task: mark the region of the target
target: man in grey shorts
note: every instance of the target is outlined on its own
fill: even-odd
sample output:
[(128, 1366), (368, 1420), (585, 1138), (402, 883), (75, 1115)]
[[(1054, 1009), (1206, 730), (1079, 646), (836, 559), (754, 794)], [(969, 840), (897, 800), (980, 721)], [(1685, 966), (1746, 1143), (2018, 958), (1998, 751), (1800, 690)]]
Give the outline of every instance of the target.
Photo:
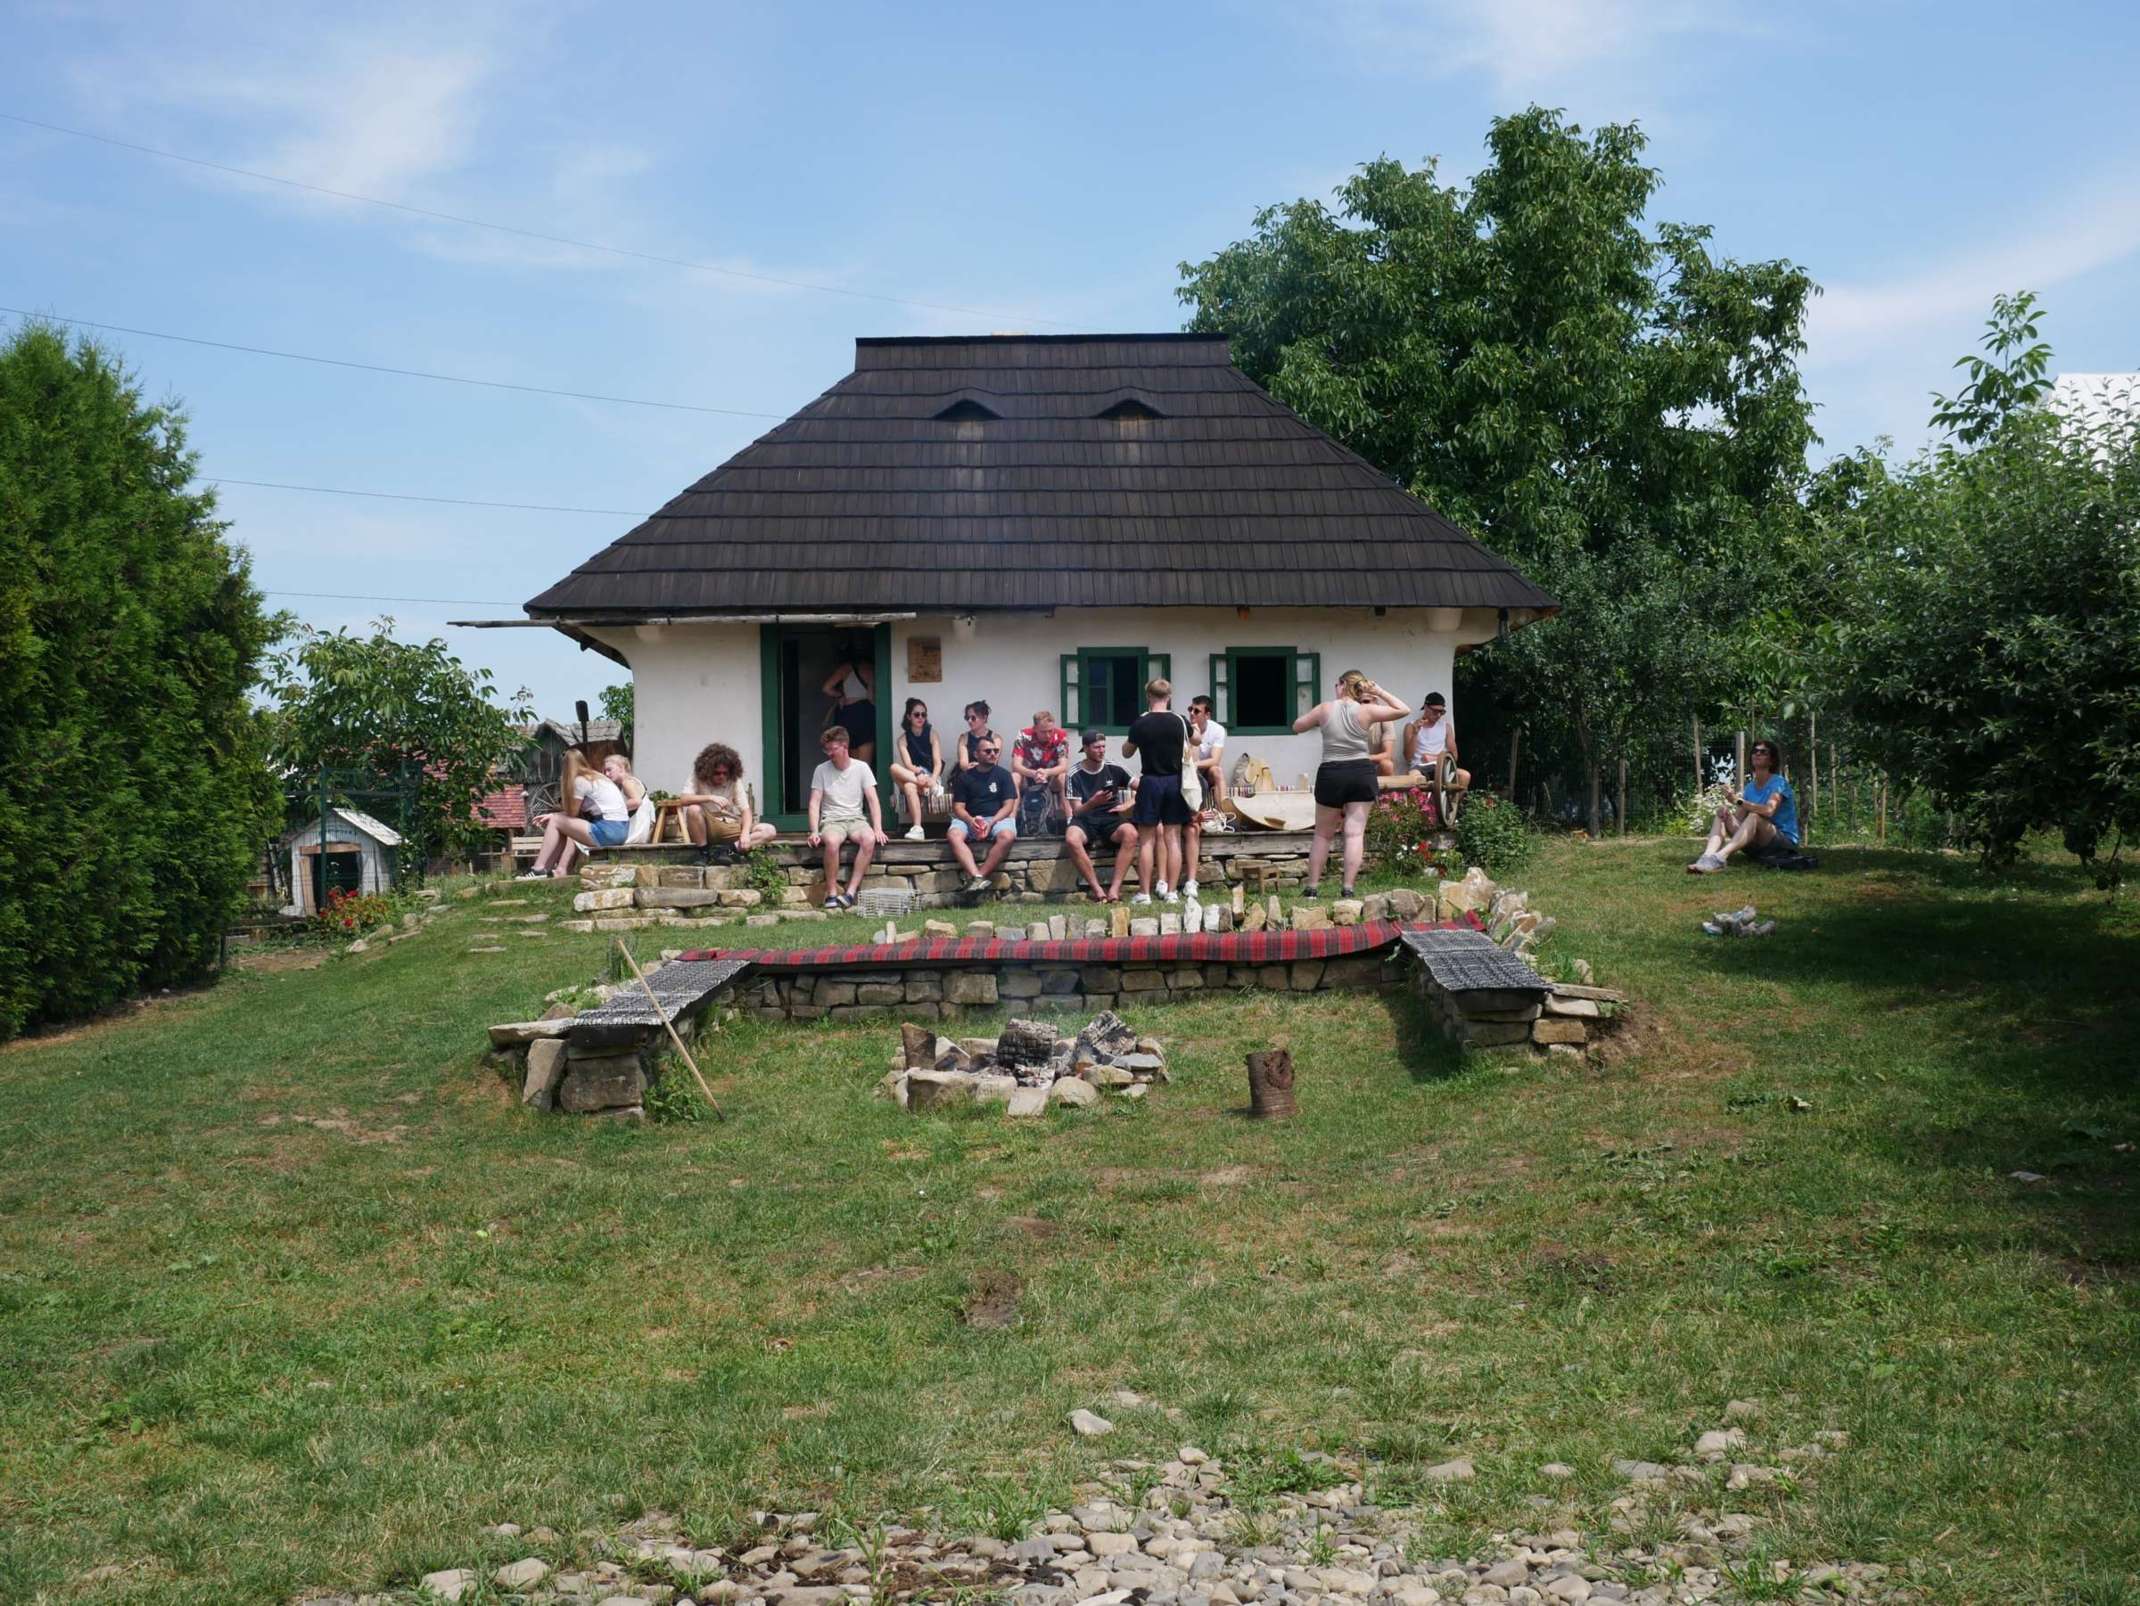
[[(808, 802), (809, 844), (822, 849), (827, 893), (823, 907), (830, 912), (852, 908), (876, 846), (885, 839), (875, 778), (869, 765), (851, 756), (849, 731), (837, 724), (823, 731), (822, 744), (827, 757), (814, 773)], [(852, 840), (856, 849), (851, 878), (845, 894), (840, 891), (839, 860), (842, 844)]]

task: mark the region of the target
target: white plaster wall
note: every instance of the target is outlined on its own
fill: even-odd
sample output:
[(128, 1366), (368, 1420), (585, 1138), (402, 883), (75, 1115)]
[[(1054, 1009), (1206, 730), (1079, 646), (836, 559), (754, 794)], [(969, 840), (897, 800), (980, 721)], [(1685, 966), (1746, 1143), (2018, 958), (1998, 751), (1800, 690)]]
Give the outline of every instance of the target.
[(721, 740), (735, 748), (744, 761), (747, 776), (755, 783), (765, 774), (760, 689), (760, 627), (754, 624), (643, 625), (590, 632), (621, 653), (631, 665), (635, 693), (634, 770), (649, 787), (681, 793), (690, 789), (692, 759), (707, 742)]
[[(1491, 610), (1397, 610), (1377, 619), (1370, 610), (1254, 609), (1244, 619), (1231, 609), (1063, 610), (1048, 615), (1010, 614), (923, 618), (892, 624), (892, 684), (880, 690), (894, 723), (907, 695), (923, 696), (948, 749), (962, 727), (959, 707), (976, 698), (990, 702), (994, 727), (1008, 738), (1042, 706), (1061, 714), (1059, 656), (1084, 646), (1134, 646), (1171, 654), (1177, 707), (1185, 710), (1190, 697), (1208, 690), (1208, 655), (1231, 646), (1279, 646), (1320, 653), (1325, 697), (1339, 672), (1357, 666), (1414, 706), (1431, 690), (1445, 693), (1461, 732), (1452, 671), (1458, 645), (1492, 639), (1497, 623)], [(636, 771), (651, 787), (687, 790), (692, 756), (709, 740), (722, 739), (738, 749), (752, 778), (763, 777), (759, 625), (680, 624), (597, 631), (631, 663), (636, 695)], [(1228, 765), (1245, 749), (1264, 759), (1286, 785), (1316, 768), (1320, 736), (1237, 737), (1229, 743)], [(915, 635), (936, 637), (942, 644), (943, 680), (933, 685), (908, 684), (907, 639)]]

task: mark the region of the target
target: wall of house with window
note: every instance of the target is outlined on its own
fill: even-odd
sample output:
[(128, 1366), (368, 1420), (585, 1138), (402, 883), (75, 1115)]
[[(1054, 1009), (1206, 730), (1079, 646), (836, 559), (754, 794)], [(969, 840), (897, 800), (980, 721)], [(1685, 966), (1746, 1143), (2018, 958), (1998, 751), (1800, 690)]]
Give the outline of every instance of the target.
[[(893, 714), (910, 694), (924, 699), (947, 748), (963, 726), (959, 710), (970, 700), (989, 702), (992, 727), (1008, 740), (1044, 707), (1070, 728), (1096, 724), (1110, 734), (1110, 757), (1119, 758), (1122, 733), (1144, 709), (1143, 684), (1161, 673), (1175, 686), (1174, 706), (1185, 713), (1192, 696), (1210, 693), (1228, 733), (1227, 770), (1244, 750), (1266, 761), (1283, 784), (1292, 785), (1320, 761), (1320, 735), (1292, 735), (1291, 720), (1331, 694), (1333, 681), (1346, 669), (1360, 668), (1414, 706), (1433, 690), (1454, 699), (1453, 666), (1458, 645), (1492, 640), (1499, 622), (1490, 610), (1390, 610), (1381, 618), (1368, 610), (1190, 609), (1114, 610), (1060, 609), (1051, 614), (984, 614), (962, 619), (926, 618), (892, 625)], [(938, 644), (939, 682), (910, 682), (910, 637)]]

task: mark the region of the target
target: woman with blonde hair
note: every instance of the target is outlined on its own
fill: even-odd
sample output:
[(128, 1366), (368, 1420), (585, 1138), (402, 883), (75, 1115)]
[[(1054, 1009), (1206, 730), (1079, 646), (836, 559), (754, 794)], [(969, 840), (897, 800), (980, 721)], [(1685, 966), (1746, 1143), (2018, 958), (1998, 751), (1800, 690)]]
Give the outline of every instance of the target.
[(1321, 727), (1323, 751), (1315, 782), (1316, 819), (1303, 898), (1316, 899), (1334, 834), (1343, 825), (1343, 896), (1351, 898), (1364, 854), (1364, 834), (1369, 810), (1379, 796), (1378, 770), (1367, 741), (1370, 725), (1408, 719), (1413, 711), (1355, 668), (1338, 677), (1335, 698), (1318, 705), (1292, 723), (1296, 734)]
[(749, 797), (743, 785), (744, 764), (735, 749), (722, 742), (707, 743), (695, 758), (693, 768), (696, 791), (679, 797), (687, 833), (694, 844), (724, 846), (744, 852), (772, 841), (778, 834), (773, 824), (754, 820)]
[(575, 854), (596, 847), (620, 847), (629, 834), (629, 812), (623, 791), (576, 747), (567, 750), (560, 785), (560, 810), (538, 817), (545, 837), (531, 870), (519, 879), (562, 877), (568, 873)]

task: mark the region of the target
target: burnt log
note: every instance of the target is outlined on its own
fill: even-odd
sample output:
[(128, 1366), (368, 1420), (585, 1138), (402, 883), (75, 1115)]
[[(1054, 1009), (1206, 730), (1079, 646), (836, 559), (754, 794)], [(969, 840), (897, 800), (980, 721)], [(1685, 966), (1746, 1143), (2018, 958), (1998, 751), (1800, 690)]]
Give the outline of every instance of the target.
[(1013, 1019), (1004, 1026), (996, 1042), (994, 1059), (1001, 1066), (1044, 1067), (1055, 1057), (1058, 1035), (1054, 1025), (1031, 1020)]
[(909, 1070), (936, 1068), (938, 1057), (935, 1047), (938, 1038), (932, 1028), (909, 1023), (902, 1026), (902, 1046), (904, 1067)]
[(1246, 1060), (1252, 1115), (1258, 1118), (1286, 1118), (1298, 1113), (1294, 1090), (1294, 1067), (1288, 1050), (1279, 1048), (1250, 1053)]

